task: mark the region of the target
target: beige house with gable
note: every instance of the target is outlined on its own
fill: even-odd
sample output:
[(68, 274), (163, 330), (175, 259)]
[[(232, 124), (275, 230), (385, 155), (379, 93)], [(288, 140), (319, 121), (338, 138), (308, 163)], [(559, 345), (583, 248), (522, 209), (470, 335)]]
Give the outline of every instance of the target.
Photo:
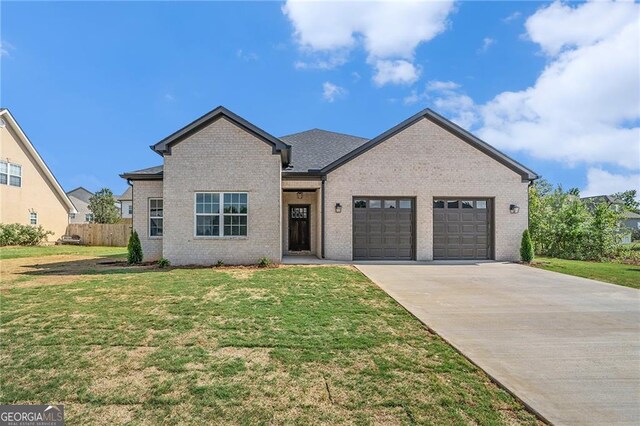
[(65, 234), (68, 222), (69, 214), (76, 213), (76, 209), (65, 193), (44, 161), (11, 114), (8, 109), (0, 109), (0, 223), (6, 224), (17, 223), (25, 225), (41, 225), (47, 230), (53, 231), (54, 235), (49, 237), (50, 242)]
[(265, 257), (277, 262), (287, 255), (304, 255), (335, 260), (404, 260), (477, 259), (518, 260), (521, 234), (527, 226), (528, 184), (538, 178), (537, 174), (431, 110), (426, 109), (372, 139), (315, 129), (278, 138), (271, 135), (223, 107), (218, 107), (150, 147), (163, 158), (163, 165), (121, 174), (132, 185), (133, 225), (140, 237), (146, 260), (166, 258), (175, 265), (213, 264), (220, 260), (228, 264), (249, 264)]

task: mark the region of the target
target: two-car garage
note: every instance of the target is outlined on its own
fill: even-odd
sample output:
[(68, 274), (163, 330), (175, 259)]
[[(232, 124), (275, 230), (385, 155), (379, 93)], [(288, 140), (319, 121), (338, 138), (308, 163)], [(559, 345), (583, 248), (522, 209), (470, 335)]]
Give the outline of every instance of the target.
[[(421, 214), (415, 198), (403, 197), (353, 197), (353, 260), (411, 260), (416, 258), (416, 223), (417, 215)], [(432, 231), (434, 260), (454, 259), (492, 259), (492, 199), (482, 198), (443, 198), (434, 197), (432, 201), (433, 205), (433, 226)]]

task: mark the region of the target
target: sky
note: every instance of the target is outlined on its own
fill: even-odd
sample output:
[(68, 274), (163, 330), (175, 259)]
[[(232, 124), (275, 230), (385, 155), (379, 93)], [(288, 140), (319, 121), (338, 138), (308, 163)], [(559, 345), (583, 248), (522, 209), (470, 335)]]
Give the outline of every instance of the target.
[(342, 2), (16, 2), (0, 1), (0, 105), (9, 109), (66, 190), (81, 186), (93, 191), (109, 186), (117, 195), (127, 188), (118, 174), (160, 164), (163, 160), (148, 147), (221, 104), (276, 137), (315, 128), (372, 138), (427, 107), (446, 116), (547, 179), (566, 188), (578, 187), (585, 196), (640, 188), (640, 4), (629, 2), (456, 2), (452, 1)]

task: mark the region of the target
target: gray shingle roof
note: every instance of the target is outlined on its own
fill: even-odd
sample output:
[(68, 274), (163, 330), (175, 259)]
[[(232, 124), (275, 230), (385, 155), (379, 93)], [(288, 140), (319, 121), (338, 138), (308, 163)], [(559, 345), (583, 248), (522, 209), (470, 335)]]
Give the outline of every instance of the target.
[(289, 168), (285, 172), (304, 172), (311, 170), (320, 169), (328, 165), (362, 145), (368, 141), (368, 139), (319, 129), (313, 129), (281, 137), (279, 139), (292, 146), (292, 160)]
[(131, 178), (138, 179), (162, 179), (163, 173), (163, 165), (154, 166), (149, 168), (128, 172), (121, 174), (120, 177), (127, 179)]

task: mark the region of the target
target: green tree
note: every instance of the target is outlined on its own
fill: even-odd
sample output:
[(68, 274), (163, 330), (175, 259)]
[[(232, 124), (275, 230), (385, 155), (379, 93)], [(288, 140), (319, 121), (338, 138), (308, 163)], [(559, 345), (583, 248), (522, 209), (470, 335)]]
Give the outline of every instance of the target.
[(120, 219), (120, 213), (116, 205), (116, 200), (111, 190), (107, 188), (103, 188), (94, 194), (90, 199), (88, 208), (93, 214), (93, 218), (96, 223), (117, 223)]
[(588, 227), (588, 233), (589, 237), (585, 245), (586, 258), (601, 260), (610, 257), (614, 254), (620, 243), (621, 236), (620, 231), (621, 212), (616, 211), (610, 204), (602, 202), (598, 204), (592, 209), (592, 213)]
[(531, 263), (534, 257), (534, 249), (528, 228), (523, 231), (520, 252), (521, 260), (527, 263)]
[(623, 202), (627, 210), (640, 214), (640, 202), (637, 201), (637, 190), (626, 190), (628, 191), (619, 192), (612, 195), (612, 197)]
[(127, 259), (129, 264), (137, 264), (142, 262), (143, 258), (143, 254), (139, 237), (136, 231), (134, 230), (131, 235), (129, 239), (127, 250), (128, 250), (128, 254)]

